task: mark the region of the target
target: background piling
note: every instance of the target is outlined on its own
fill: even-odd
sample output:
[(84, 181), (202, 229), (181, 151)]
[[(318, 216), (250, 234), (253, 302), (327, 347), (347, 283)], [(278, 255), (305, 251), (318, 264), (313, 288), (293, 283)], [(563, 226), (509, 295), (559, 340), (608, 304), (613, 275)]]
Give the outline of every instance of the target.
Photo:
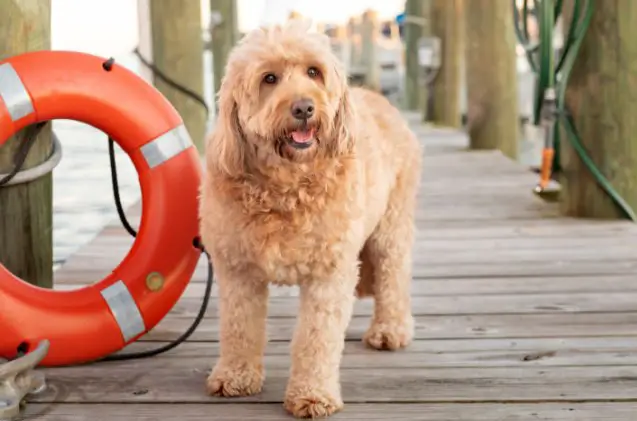
[[(28, 282), (41, 287), (51, 288), (53, 284), (53, 267), (52, 174), (47, 175), (27, 183), (0, 187), (0, 263), (17, 276)], [(51, 0), (0, 0), (0, 59), (31, 51), (51, 49)], [(51, 125), (47, 124), (40, 132), (30, 151), (22, 169), (28, 169), (45, 161), (51, 155)], [(14, 155), (18, 148), (25, 140), (26, 129), (16, 135), (0, 148), (0, 173), (8, 173), (13, 167)]]
[[(164, 1), (148, 0), (152, 46), (152, 61), (157, 68), (176, 82), (203, 97), (204, 88), (203, 65), (203, 41), (201, 25), (201, 2), (196, 0)], [(159, 77), (155, 76), (152, 81), (158, 89), (172, 104), (180, 114), (198, 150), (203, 153), (207, 118), (205, 110), (197, 101), (164, 82)]]
[[(637, 50), (635, 42), (637, 38), (637, 3), (632, 0), (595, 1), (591, 23), (584, 37), (570, 76), (566, 94), (566, 104), (582, 144), (594, 164), (617, 192), (633, 209), (637, 209), (637, 101), (637, 85), (633, 79), (637, 66)], [(624, 218), (625, 216), (619, 207), (602, 188), (573, 148), (566, 132), (562, 131), (560, 146), (562, 173), (560, 180), (563, 189), (561, 194), (562, 210), (567, 215), (579, 217), (610, 218)], [(572, 11), (572, 1), (565, 1), (565, 10)], [(570, 16), (564, 20), (570, 22)]]
[(428, 32), (428, 21), (431, 4), (431, 0), (406, 0), (405, 5), (405, 9), (406, 17), (404, 26), (405, 50), (406, 48), (405, 61), (405, 88), (404, 93), (405, 99), (404, 103), (407, 110), (419, 110), (424, 108), (427, 102), (428, 92), (428, 88), (423, 82), (422, 71), (419, 65), (417, 52), (419, 39)]
[(381, 91), (380, 80), (380, 67), (378, 53), (378, 45), (377, 45), (380, 29), (378, 13), (373, 10), (366, 10), (363, 14), (360, 28), (361, 38), (361, 64), (364, 74), (364, 86), (369, 89), (379, 92)]
[(518, 84), (516, 66), (516, 43), (512, 19), (513, 13), (511, 0), (470, 0), (464, 2), (465, 12), (465, 47), (466, 66), (470, 71), (466, 71), (468, 132), (470, 137), (470, 148), (475, 149), (498, 149), (511, 158), (516, 160), (518, 152)]
[[(211, 26), (211, 36), (213, 60), (213, 86), (215, 98), (219, 90), (225, 71), (225, 67), (230, 50), (235, 45), (239, 38), (237, 18), (237, 8), (236, 1), (232, 0), (215, 0), (210, 2), (211, 6), (211, 12), (215, 19)], [(215, 99), (215, 110), (217, 108)]]
[(433, 106), (430, 120), (437, 124), (452, 127), (461, 127), (461, 121), (460, 102), (462, 67), (464, 61), (463, 50), (463, 0), (432, 0), (431, 22), (433, 34), (441, 39), (441, 67), (437, 76), (432, 83)]

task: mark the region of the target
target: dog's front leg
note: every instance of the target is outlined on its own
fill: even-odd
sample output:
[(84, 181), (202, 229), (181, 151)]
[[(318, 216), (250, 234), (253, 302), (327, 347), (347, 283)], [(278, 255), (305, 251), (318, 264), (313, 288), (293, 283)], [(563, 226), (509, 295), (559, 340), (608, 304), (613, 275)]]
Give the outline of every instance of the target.
[(218, 271), (220, 334), (220, 357), (207, 381), (207, 387), (209, 394), (217, 396), (247, 396), (261, 392), (264, 380), (263, 355), (267, 340), (266, 333), (267, 304), (268, 296), (268, 284), (245, 273)]
[(339, 375), (341, 358), (344, 345), (345, 333), (352, 314), (354, 302), (354, 289), (357, 277), (356, 266), (349, 270), (340, 271), (329, 279), (319, 279), (300, 285), (300, 303), (299, 318), (292, 342), (290, 378), (287, 387), (284, 406), (290, 413), (299, 418), (328, 416), (342, 408), (343, 404), (341, 396)]

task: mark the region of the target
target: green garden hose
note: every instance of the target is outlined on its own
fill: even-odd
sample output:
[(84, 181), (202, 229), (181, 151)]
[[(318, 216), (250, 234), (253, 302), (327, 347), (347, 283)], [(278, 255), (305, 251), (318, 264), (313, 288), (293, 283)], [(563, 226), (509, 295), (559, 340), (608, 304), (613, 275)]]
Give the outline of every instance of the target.
[[(562, 53), (556, 64), (554, 59), (553, 38), (555, 25), (562, 11), (563, 0), (535, 0), (535, 16), (539, 23), (540, 35), (540, 44), (535, 46), (530, 44), (526, 20), (530, 13), (528, 0), (523, 1), (521, 17), (517, 7), (516, 0), (512, 0), (514, 13), (515, 31), (519, 41), (524, 49), (531, 68), (537, 75), (536, 92), (534, 106), (533, 124), (539, 125), (546, 114), (545, 107), (551, 103), (551, 94), (555, 94), (555, 110), (557, 121), (561, 122), (570, 144), (600, 186), (630, 220), (637, 221), (637, 216), (628, 203), (623, 199), (597, 167), (584, 148), (571, 117), (566, 108), (565, 95), (569, 77), (585, 34), (591, 22), (593, 11), (593, 0), (574, 0), (573, 17), (565, 39)], [(559, 171), (559, 126), (554, 123), (549, 147), (555, 150), (551, 165), (551, 171)], [(536, 52), (540, 58), (538, 63), (535, 57)]]

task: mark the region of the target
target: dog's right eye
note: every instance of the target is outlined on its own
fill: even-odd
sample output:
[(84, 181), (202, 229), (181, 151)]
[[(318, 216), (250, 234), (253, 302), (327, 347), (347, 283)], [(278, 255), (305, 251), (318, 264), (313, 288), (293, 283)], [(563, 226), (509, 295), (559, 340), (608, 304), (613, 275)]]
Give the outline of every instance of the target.
[(276, 83), (277, 79), (275, 74), (269, 73), (264, 76), (263, 81), (268, 84), (272, 84)]

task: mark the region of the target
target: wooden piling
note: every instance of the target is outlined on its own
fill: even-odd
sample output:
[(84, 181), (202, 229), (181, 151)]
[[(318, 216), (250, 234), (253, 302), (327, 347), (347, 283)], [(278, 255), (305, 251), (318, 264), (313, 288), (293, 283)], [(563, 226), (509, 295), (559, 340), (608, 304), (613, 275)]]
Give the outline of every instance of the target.
[(427, 101), (428, 93), (428, 87), (424, 84), (422, 70), (419, 65), (418, 58), (418, 44), (419, 40), (429, 29), (424, 27), (428, 21), (429, 13), (431, 5), (429, 0), (406, 0), (405, 7), (406, 18), (404, 23), (405, 43), (406, 54), (405, 55), (405, 107), (409, 110), (419, 110), (423, 108)]
[(463, 46), (463, 0), (432, 0), (431, 22), (433, 34), (441, 39), (441, 67), (432, 84), (433, 103), (431, 121), (437, 124), (453, 127), (461, 127), (461, 120), (460, 101), (462, 66), (464, 61)]
[[(637, 213), (637, 104), (634, 100), (637, 95), (637, 86), (634, 82), (634, 71), (637, 67), (637, 51), (634, 40), (637, 35), (637, 4), (633, 0), (595, 1), (591, 22), (585, 35), (569, 79), (566, 95), (566, 106), (581, 140), (581, 144), (597, 167), (623, 199)], [(577, 217), (606, 218), (625, 218), (624, 214), (601, 187), (572, 146), (566, 133), (562, 131), (560, 146), (562, 173), (561, 209), (564, 214)], [(565, 11), (571, 12), (572, 2), (565, 2)]]
[[(0, 263), (17, 276), (28, 282), (41, 287), (51, 288), (53, 284), (52, 191), (52, 175), (48, 174), (42, 177), (27, 183), (0, 187)], [(0, 0), (0, 59), (35, 50), (49, 50), (51, 46), (51, 0)], [(30, 168), (44, 162), (51, 155), (51, 129), (49, 124), (38, 134), (22, 169)], [(13, 157), (19, 146), (23, 144), (27, 130), (23, 130), (16, 135), (0, 148), (0, 173), (8, 173), (13, 167)]]
[[(212, 14), (218, 17), (211, 29), (212, 52), (213, 58), (213, 87), (216, 98), (224, 76), (227, 59), (230, 51), (239, 39), (237, 16), (237, 9), (236, 0), (215, 0), (210, 2)], [(218, 105), (215, 99), (215, 110), (218, 110)]]
[(333, 28), (330, 40), (333, 52), (335, 53), (342, 63), (347, 73), (350, 71), (352, 51), (352, 43), (348, 36), (346, 25), (340, 25)]
[(348, 37), (350, 45), (350, 60), (349, 65), (350, 69), (359, 67), (361, 63), (361, 21), (360, 16), (352, 16), (348, 21), (347, 25), (347, 29)]
[(515, 41), (512, 16), (513, 16), (512, 4), (510, 0), (470, 0), (465, 2), (466, 53), (466, 67), (468, 132), (470, 137), (470, 148), (475, 149), (498, 149), (511, 158), (516, 159), (518, 152), (518, 100)]
[(378, 46), (377, 42), (379, 34), (379, 20), (378, 13), (373, 10), (367, 10), (363, 13), (361, 27), (361, 64), (364, 68), (364, 86), (369, 89), (380, 92), (381, 88), (380, 83), (380, 66), (378, 54)]
[[(152, 46), (152, 61), (157, 68), (176, 82), (203, 97), (204, 88), (203, 67), (203, 51), (204, 45), (201, 24), (201, 0), (160, 1), (154, 0), (148, 0)], [(154, 84), (163, 95), (167, 98), (180, 114), (198, 150), (201, 154), (204, 149), (204, 139), (206, 131), (206, 112), (200, 103), (166, 83), (156, 75), (153, 79)]]

